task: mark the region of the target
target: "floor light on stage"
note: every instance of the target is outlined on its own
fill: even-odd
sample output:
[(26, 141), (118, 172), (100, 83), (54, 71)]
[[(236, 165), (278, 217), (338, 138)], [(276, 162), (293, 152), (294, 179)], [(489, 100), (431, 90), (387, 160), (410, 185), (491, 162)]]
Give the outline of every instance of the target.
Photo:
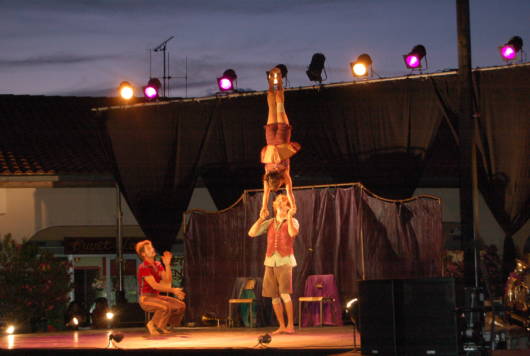
[(356, 341), (357, 328), (358, 316), (358, 306), (359, 302), (358, 298), (354, 298), (347, 302), (346, 307), (346, 313), (349, 315), (353, 325), (353, 345), (354, 349), (358, 349)]
[(67, 322), (65, 326), (70, 329), (77, 330), (79, 326), (79, 319), (75, 316)]
[(515, 61), (518, 57), (519, 52), (522, 54), (522, 49), (523, 43), (522, 38), (518, 36), (513, 36), (509, 41), (499, 48), (501, 57), (504, 61), (509, 62)]
[(368, 54), (364, 53), (364, 54), (359, 55), (356, 61), (350, 63), (350, 68), (353, 76), (356, 77), (366, 77), (371, 76), (372, 68), (372, 63), (373, 63), (371, 58)]
[(112, 345), (116, 347), (116, 348), (120, 348), (116, 345), (116, 343), (120, 343), (124, 338), (124, 334), (122, 333), (117, 332), (115, 333), (110, 333), (108, 337), (108, 343), (107, 348), (111, 346)]
[(265, 334), (259, 336), (258, 339), (258, 345), (262, 347), (266, 347), (266, 345), (270, 343), (272, 339), (272, 337), (269, 333), (265, 333)]
[(9, 335), (10, 335), (14, 334), (15, 330), (15, 326), (13, 325), (8, 325), (5, 330), (5, 333)]

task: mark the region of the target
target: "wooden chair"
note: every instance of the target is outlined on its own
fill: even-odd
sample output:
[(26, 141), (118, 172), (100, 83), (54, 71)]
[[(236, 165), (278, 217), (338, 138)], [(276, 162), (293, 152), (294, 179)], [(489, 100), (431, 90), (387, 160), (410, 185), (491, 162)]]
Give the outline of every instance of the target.
[[(232, 317), (232, 306), (235, 305), (248, 304), (249, 306), (250, 327), (255, 327), (255, 317), (253, 313), (254, 304), (256, 299), (250, 298), (233, 298), (228, 300), (228, 304), (229, 308), (228, 313), (228, 327), (233, 327), (233, 323), (234, 321)], [(256, 279), (250, 278), (245, 282), (244, 290), (254, 290), (256, 283)]]

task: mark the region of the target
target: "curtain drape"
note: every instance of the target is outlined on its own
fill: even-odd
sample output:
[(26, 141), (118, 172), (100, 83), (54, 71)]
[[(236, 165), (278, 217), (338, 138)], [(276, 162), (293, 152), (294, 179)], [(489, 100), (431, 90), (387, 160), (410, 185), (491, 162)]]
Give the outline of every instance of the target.
[[(390, 201), (377, 198), (359, 184), (343, 187), (335, 186), (295, 190), (298, 210), (297, 215), (300, 225), (300, 233), (296, 238), (294, 247), (297, 264), (293, 271), (293, 300), (302, 295), (306, 277), (312, 274), (333, 274), (336, 278), (339, 294), (345, 298), (357, 295), (357, 281), (362, 279), (427, 277), (440, 276), (443, 247), (440, 200), (430, 197), (420, 197), (405, 201)], [(224, 211), (212, 213), (197, 211), (190, 211), (185, 236), (185, 256), (184, 281), (188, 295), (188, 319), (198, 319), (205, 311), (214, 312), (220, 316), (226, 315), (227, 303), (235, 278), (243, 276), (263, 276), (263, 264), (266, 248), (266, 236), (249, 238), (247, 232), (259, 215), (262, 194), (246, 192), (234, 206)]]

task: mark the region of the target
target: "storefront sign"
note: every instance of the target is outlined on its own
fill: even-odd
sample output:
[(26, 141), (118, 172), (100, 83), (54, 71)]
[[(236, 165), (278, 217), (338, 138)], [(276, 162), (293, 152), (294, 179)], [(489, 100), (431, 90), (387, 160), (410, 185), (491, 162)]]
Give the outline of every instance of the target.
[[(65, 237), (64, 242), (64, 254), (112, 254), (116, 253), (116, 246), (117, 242), (115, 237), (94, 238), (78, 237)], [(130, 238), (123, 237), (123, 253), (135, 253), (134, 245), (143, 239), (140, 238)]]

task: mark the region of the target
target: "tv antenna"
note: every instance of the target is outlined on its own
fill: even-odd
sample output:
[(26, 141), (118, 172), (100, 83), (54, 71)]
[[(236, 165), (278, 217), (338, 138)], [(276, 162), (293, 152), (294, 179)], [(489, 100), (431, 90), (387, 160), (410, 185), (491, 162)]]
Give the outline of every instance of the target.
[(169, 97), (169, 90), (170, 86), (169, 83), (170, 79), (175, 78), (185, 78), (185, 95), (187, 98), (188, 64), (188, 59), (186, 56), (185, 65), (185, 75), (172, 77), (170, 74), (170, 69), (169, 52), (166, 51), (167, 43), (175, 37), (171, 36), (160, 44), (150, 51), (149, 62), (149, 77), (152, 78), (151, 65), (151, 52), (162, 52), (163, 56), (163, 65), (162, 86), (163, 88), (162, 93), (164, 98)]

